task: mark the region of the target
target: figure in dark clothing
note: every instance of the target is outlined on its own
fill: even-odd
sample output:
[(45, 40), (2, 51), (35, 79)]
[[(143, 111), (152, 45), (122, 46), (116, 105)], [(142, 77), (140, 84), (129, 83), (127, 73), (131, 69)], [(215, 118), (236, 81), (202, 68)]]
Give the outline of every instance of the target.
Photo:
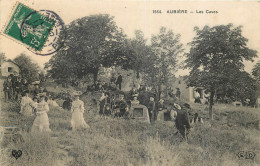
[(192, 127), (196, 124), (199, 123), (203, 124), (203, 118), (198, 115), (200, 114), (196, 113), (194, 115), (194, 119), (193, 117), (190, 121), (191, 128)]
[(26, 79), (25, 78), (22, 82), (22, 92), (27, 91), (29, 91), (29, 85)]
[(190, 128), (189, 118), (188, 115), (188, 111), (190, 108), (186, 105), (185, 105), (179, 110), (177, 110), (177, 116), (175, 121), (176, 125), (176, 127), (180, 133), (183, 137), (185, 139), (187, 139), (187, 135), (188, 135)]
[(174, 98), (174, 94), (172, 89), (170, 87), (169, 93), (168, 91), (168, 95), (172, 98)]
[(34, 87), (33, 95), (36, 96), (40, 93), (40, 89), (38, 84), (35, 84), (35, 89)]
[(113, 109), (118, 109), (119, 111), (120, 112), (116, 112), (115, 115), (117, 117), (127, 117), (128, 115), (128, 108), (127, 103), (124, 98), (124, 95), (122, 94), (119, 95), (119, 100), (115, 102), (115, 108)]
[(198, 103), (201, 104), (200, 96), (201, 98), (199, 91), (200, 90), (196, 90), (194, 95), (195, 99), (194, 103)]
[(179, 88), (176, 88), (176, 94), (175, 95), (177, 99), (180, 99), (181, 93)]
[(103, 85), (102, 86), (105, 91), (109, 90), (108, 89), (108, 84), (107, 83), (103, 83)]
[(110, 97), (110, 93), (109, 92), (105, 92), (105, 98), (106, 96), (105, 101), (103, 112), (105, 116), (107, 116), (111, 115), (112, 111), (111, 113), (111, 106)]
[(98, 86), (99, 86), (97, 82), (95, 81), (93, 85), (92, 84), (91, 89), (95, 90), (93, 91), (98, 91)]
[(13, 100), (17, 100), (21, 97), (22, 91), (22, 82), (20, 77), (18, 77), (16, 82), (14, 83), (16, 84), (13, 84), (14, 93), (12, 94), (14, 94), (13, 98), (15, 99)]
[(150, 100), (149, 101), (147, 109), (148, 107), (148, 109), (150, 120), (150, 122), (153, 122), (155, 119), (155, 106), (154, 97), (152, 96), (150, 96)]
[(111, 83), (108, 89), (112, 91), (116, 91), (117, 90), (116, 85), (115, 83)]
[(64, 110), (68, 110), (69, 112), (71, 109), (72, 103), (72, 99), (70, 95), (69, 94), (65, 94), (65, 101), (63, 102), (63, 106), (62, 106)]
[(116, 79), (113, 74), (112, 77), (110, 79), (110, 84), (117, 82), (116, 81)]
[(12, 98), (12, 91), (13, 89), (12, 84), (11, 77), (8, 77), (6, 81), (4, 81), (3, 88), (4, 86), (3, 92), (4, 90), (5, 98), (5, 102), (7, 102), (7, 100), (11, 100)]
[(18, 78), (17, 73), (14, 73), (14, 75), (12, 74), (10, 74), (11, 79), (12, 83), (12, 99), (15, 100), (16, 95), (16, 91), (15, 86)]
[(113, 93), (110, 98), (110, 106), (113, 113), (114, 108), (116, 107), (115, 102), (116, 102), (115, 95)]
[(103, 91), (104, 89), (101, 83), (99, 83), (98, 86), (98, 91)]
[(119, 89), (121, 90), (121, 86), (123, 78), (122, 78), (121, 74), (120, 74), (117, 79), (116, 84), (117, 85), (119, 85)]
[(164, 121), (165, 119), (164, 120), (165, 114), (167, 111), (167, 106), (165, 104), (163, 99), (160, 99), (157, 107), (158, 109), (157, 116), (157, 120), (160, 121)]
[(134, 88), (132, 88), (129, 93), (130, 96), (138, 95), (138, 93), (136, 89)]

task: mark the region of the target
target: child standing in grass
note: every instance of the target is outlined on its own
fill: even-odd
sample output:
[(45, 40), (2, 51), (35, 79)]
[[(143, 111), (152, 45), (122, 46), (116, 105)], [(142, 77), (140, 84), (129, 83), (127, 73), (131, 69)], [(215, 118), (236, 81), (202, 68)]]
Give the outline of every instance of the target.
[(47, 102), (45, 100), (45, 93), (40, 93), (39, 95), (40, 99), (38, 105), (37, 103), (36, 112), (36, 117), (33, 124), (32, 128), (32, 132), (38, 131), (43, 132), (51, 132), (50, 128), (49, 127), (49, 121), (47, 113), (49, 111), (49, 107)]
[(78, 129), (84, 128), (88, 128), (89, 127), (87, 123), (85, 121), (83, 116), (84, 110), (84, 105), (83, 100), (82, 102), (79, 98), (80, 94), (79, 92), (75, 93), (77, 92), (74, 93), (75, 99), (72, 103), (71, 111), (72, 113), (72, 121), (71, 119), (72, 130), (75, 131)]

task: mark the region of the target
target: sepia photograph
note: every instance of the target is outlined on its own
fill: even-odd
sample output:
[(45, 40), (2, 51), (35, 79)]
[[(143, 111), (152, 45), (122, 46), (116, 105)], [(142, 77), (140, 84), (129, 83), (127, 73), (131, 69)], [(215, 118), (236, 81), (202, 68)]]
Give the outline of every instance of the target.
[(0, 0), (0, 166), (260, 166), (260, 1), (195, 1), (101, 0), (44, 0)]

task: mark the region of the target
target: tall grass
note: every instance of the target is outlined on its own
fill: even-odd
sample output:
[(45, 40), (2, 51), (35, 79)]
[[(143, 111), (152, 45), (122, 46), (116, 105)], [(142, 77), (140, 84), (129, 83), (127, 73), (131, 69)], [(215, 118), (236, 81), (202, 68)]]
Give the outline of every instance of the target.
[[(5, 159), (8, 164), (8, 165), (21, 166), (38, 166), (55, 165), (56, 159), (55, 141), (51, 140), (50, 136), (42, 133), (33, 134), (25, 132), (21, 132), (20, 139), (6, 139), (6, 141), (9, 140), (6, 148), (4, 153), (6, 153), (5, 155), (9, 156), (9, 157)], [(22, 155), (20, 158), (16, 159), (15, 158), (11, 156), (12, 150), (20, 150), (22, 151)]]
[[(90, 128), (88, 129), (72, 132), (70, 124), (71, 116), (71, 112), (52, 108), (48, 114), (50, 122), (50, 127), (53, 132), (50, 136), (42, 133), (32, 134), (30, 132), (34, 117), (28, 118), (17, 114), (15, 104), (10, 108), (6, 108), (6, 112), (10, 120), (15, 121), (21, 130), (11, 135), (6, 135), (3, 139), (1, 154), (6, 154), (1, 157), (0, 162), (9, 165), (23, 165), (34, 166), (41, 165), (50, 166), (63, 165), (80, 166), (89, 165), (93, 166), (112, 165), (128, 166), (132, 165), (137, 166), (141, 165), (160, 166), (168, 165), (181, 166), (196, 165), (209, 166), (250, 165), (255, 166), (260, 164), (259, 158), (257, 157), (251, 160), (242, 160), (237, 157), (238, 151), (253, 151), (258, 155), (260, 151), (259, 128), (251, 123), (259, 120), (259, 112), (255, 109), (244, 107), (239, 108), (225, 105), (214, 105), (215, 120), (210, 123), (207, 119), (208, 112), (204, 110), (205, 106), (199, 105), (192, 105), (194, 113), (199, 112), (205, 120), (204, 125), (195, 125), (188, 135), (188, 141), (185, 143), (175, 127), (173, 122), (157, 122), (150, 124), (143, 123), (138, 121), (101, 117), (91, 110), (96, 107), (89, 103), (85, 103), (85, 110), (84, 117)], [(10, 156), (12, 149), (21, 149), (23, 153), (22, 157), (16, 159)]]

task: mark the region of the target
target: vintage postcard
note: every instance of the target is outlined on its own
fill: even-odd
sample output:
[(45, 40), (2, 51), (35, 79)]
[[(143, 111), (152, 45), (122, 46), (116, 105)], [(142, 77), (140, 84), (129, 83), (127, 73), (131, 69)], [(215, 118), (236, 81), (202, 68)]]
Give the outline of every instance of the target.
[(68, 0), (64, 1), (54, 0), (0, 0), (0, 166), (7, 166), (129, 166), (260, 166), (260, 16), (260, 1), (177, 1), (105, 0), (101, 1), (85, 0)]

